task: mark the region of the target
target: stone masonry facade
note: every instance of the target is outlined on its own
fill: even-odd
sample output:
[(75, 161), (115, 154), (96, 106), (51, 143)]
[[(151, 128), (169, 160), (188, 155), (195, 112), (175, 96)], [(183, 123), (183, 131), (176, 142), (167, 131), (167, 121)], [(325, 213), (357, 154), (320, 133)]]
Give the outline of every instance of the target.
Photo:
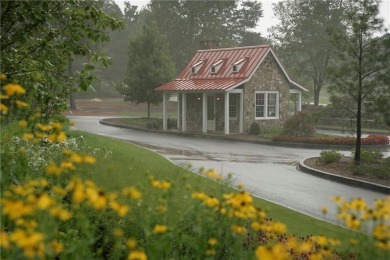
[[(282, 125), (288, 114), (289, 96), (289, 83), (283, 72), (272, 55), (268, 54), (250, 80), (242, 86), (238, 87), (243, 89), (244, 101), (243, 107), (244, 109), (244, 132), (248, 132), (251, 124), (256, 121), (259, 124), (261, 129), (274, 127)], [(275, 91), (279, 92), (279, 119), (255, 119), (255, 91)], [(202, 131), (202, 93), (187, 93), (187, 131)], [(216, 131), (224, 131), (224, 93), (215, 93), (216, 115)], [(234, 133), (239, 131), (239, 114), (236, 119), (230, 119), (229, 124), (230, 132)], [(239, 110), (239, 100), (237, 103), (237, 114)], [(239, 95), (237, 94), (229, 94), (232, 95)]]
[[(250, 126), (253, 122), (257, 122), (260, 126), (260, 128), (271, 128), (277, 126), (281, 126), (288, 114), (289, 94), (289, 84), (287, 79), (284, 75), (283, 72), (272, 55), (268, 54), (264, 61), (262, 62), (250, 81), (247, 82), (244, 87), (244, 132), (248, 132)], [(255, 120), (255, 91), (279, 91), (279, 119), (265, 119)]]

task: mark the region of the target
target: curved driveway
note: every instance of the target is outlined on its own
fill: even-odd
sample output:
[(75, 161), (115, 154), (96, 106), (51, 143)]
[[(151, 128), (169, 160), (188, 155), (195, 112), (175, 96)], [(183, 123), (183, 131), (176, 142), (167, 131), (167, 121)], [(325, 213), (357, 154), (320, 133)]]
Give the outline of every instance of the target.
[[(333, 196), (340, 196), (347, 198), (363, 197), (368, 203), (376, 198), (386, 198), (385, 194), (349, 186), (319, 178), (303, 173), (296, 169), (296, 163), (306, 158), (318, 156), (321, 150), (294, 148), (288, 148), (205, 138), (186, 137), (159, 133), (155, 133), (105, 126), (98, 122), (104, 117), (70, 116), (68, 117), (76, 123), (76, 129), (106, 136), (122, 139), (148, 148), (164, 156), (179, 165), (191, 164), (195, 171), (201, 167), (219, 170), (225, 176), (229, 173), (233, 174), (236, 184), (243, 184), (246, 190), (250, 191), (254, 195), (317, 218), (337, 223), (334, 205), (329, 198)], [(329, 213), (324, 217), (321, 212), (321, 206), (329, 206)], [(385, 155), (390, 155), (389, 150)]]

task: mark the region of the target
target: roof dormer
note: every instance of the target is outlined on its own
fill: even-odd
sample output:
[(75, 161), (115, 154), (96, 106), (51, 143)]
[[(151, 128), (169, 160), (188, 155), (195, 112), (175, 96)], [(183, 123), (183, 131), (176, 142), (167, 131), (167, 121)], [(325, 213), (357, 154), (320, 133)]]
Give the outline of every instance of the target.
[(218, 72), (222, 66), (224, 62), (224, 60), (222, 59), (220, 60), (219, 60), (211, 66), (211, 74), (215, 74), (218, 73)]
[(241, 69), (247, 60), (249, 58), (242, 58), (236, 62), (232, 64), (232, 69), (233, 73), (238, 73)]
[(197, 74), (200, 69), (204, 63), (204, 60), (200, 60), (202, 61), (199, 61), (191, 66), (191, 73), (193, 74)]

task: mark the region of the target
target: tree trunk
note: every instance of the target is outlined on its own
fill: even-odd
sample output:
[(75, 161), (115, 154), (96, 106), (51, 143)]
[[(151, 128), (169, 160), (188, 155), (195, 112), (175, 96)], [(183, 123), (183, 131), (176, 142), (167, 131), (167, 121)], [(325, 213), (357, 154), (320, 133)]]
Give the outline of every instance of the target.
[(146, 103), (148, 104), (148, 119), (150, 119), (150, 102)]
[(322, 89), (317, 86), (318, 87), (314, 89), (314, 107), (317, 108), (319, 104), (320, 89)]
[(356, 166), (360, 165), (361, 155), (361, 112), (362, 102), (359, 98), (356, 117), (356, 135), (355, 150), (354, 163)]
[[(69, 100), (70, 110), (77, 110), (76, 105), (73, 94), (73, 90), (72, 86), (70, 86), (69, 93)], [(73, 77), (73, 68), (71, 59), (69, 59), (68, 66), (68, 75), (69, 77)]]

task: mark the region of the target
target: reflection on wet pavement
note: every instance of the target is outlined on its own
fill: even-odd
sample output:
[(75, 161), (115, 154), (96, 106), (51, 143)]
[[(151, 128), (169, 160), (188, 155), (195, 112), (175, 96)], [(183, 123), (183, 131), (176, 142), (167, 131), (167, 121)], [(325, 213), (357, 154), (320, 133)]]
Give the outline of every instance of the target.
[(191, 150), (184, 150), (172, 148), (156, 146), (141, 142), (131, 141), (131, 143), (147, 148), (156, 152), (174, 161), (178, 161), (182, 160), (189, 161), (195, 161), (204, 160), (221, 162), (226, 161), (231, 162), (254, 163), (267, 163), (284, 164), (289, 165), (296, 166), (297, 161), (292, 161), (291, 158), (285, 158), (278, 156), (279, 157), (264, 156), (249, 154), (244, 155), (240, 154), (228, 153), (223, 154), (215, 153), (204, 153), (199, 151)]

